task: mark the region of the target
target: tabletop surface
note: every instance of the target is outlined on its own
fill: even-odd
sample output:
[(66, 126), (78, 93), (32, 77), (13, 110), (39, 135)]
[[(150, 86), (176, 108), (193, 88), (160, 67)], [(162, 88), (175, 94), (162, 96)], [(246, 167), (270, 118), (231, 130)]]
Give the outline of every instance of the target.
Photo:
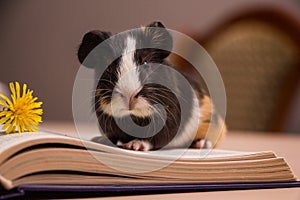
[[(249, 151), (263, 151), (270, 150), (276, 153), (277, 156), (284, 157), (289, 164), (296, 176), (300, 178), (300, 138), (300, 134), (275, 133), (253, 132), (230, 131), (218, 148), (230, 150)], [(164, 194), (150, 195), (128, 196), (112, 197), (100, 198), (103, 199), (122, 199), (127, 200), (136, 199), (141, 199), (145, 200), (150, 199), (158, 199), (162, 200), (167, 199), (190, 199), (188, 200), (197, 199), (205, 200), (216, 199), (220, 199), (224, 200), (228, 199), (232, 200), (239, 199), (247, 200), (248, 199), (253, 199), (257, 200), (262, 199), (270, 199), (275, 200), (283, 199), (287, 200), (291, 199), (300, 200), (300, 188), (290, 188), (288, 189), (276, 189), (258, 190), (236, 191), (205, 192)], [(60, 122), (47, 122), (42, 125), (42, 129), (50, 130), (67, 134), (76, 135), (76, 131), (75, 127), (72, 123)], [(97, 198), (89, 198), (93, 200)]]

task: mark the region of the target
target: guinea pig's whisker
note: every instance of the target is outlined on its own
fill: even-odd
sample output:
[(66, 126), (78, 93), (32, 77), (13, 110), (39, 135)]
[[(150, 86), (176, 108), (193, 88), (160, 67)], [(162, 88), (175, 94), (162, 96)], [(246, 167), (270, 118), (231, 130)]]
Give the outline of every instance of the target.
[(112, 130), (112, 121), (110, 120), (109, 119), (107, 116), (105, 124), (110, 127), (110, 130)]
[[(171, 103), (176, 104), (176, 102), (172, 100), (167, 96), (157, 93), (155, 95), (156, 98), (162, 97), (161, 98), (166, 100)], [(163, 100), (159, 100), (162, 102), (163, 102)]]
[[(174, 100), (173, 100), (166, 96), (156, 93), (156, 96), (158, 97), (152, 97), (150, 98), (154, 98), (158, 99), (156, 98), (160, 97), (166, 100), (167, 100), (169, 106), (169, 104), (171, 104), (175, 105), (179, 103), (177, 102)], [(160, 103), (164, 101), (160, 100), (159, 103), (160, 101)]]
[[(160, 92), (161, 91), (165, 91), (166, 93), (175, 95), (170, 89), (166, 88), (157, 88), (151, 87), (151, 90), (154, 90)], [(184, 96), (183, 96), (180, 94), (176, 94), (176, 97), (181, 97), (179, 98), (185, 99)]]
[(114, 81), (113, 83), (112, 80), (106, 79), (100, 79), (99, 83), (104, 82), (108, 83), (112, 85), (115, 85)]
[[(178, 123), (176, 121), (176, 117), (173, 113), (173, 112), (170, 111), (168, 107), (164, 108), (166, 109), (167, 114), (169, 114), (173, 119), (176, 123), (176, 126), (178, 126)], [(156, 114), (157, 112), (160, 116), (161, 115), (161, 111), (160, 113), (159, 110), (156, 109)], [(180, 112), (180, 110), (177, 106), (176, 108), (177, 112)], [(156, 100), (155, 96), (153, 99)], [(162, 116), (161, 118), (163, 119)]]
[[(101, 91), (100, 93), (95, 95), (95, 97), (100, 97), (103, 96), (101, 97), (108, 96), (107, 94), (110, 94), (113, 92), (110, 90), (108, 90), (103, 93)], [(111, 95), (109, 95), (109, 96), (110, 96)]]
[(113, 91), (110, 89), (97, 89), (96, 92), (101, 91), (99, 92), (104, 91)]
[(159, 117), (161, 120), (161, 121), (165, 121), (164, 117), (163, 117), (161, 112), (159, 112), (157, 113)]
[(168, 94), (172, 94), (175, 95), (170, 89), (166, 88), (151, 88), (152, 90), (160, 92), (164, 91), (165, 92)]
[(154, 116), (152, 116), (150, 117), (154, 127), (154, 130), (149, 130), (149, 136), (150, 134), (154, 134), (150, 132), (151, 131), (155, 131), (156, 129), (156, 124)]
[[(187, 99), (181, 95), (178, 95), (179, 98), (180, 96), (180, 99), (184, 100), (182, 101), (187, 101)], [(172, 93), (168, 91), (170, 94), (174, 94)], [(168, 98), (168, 96), (164, 96), (167, 98)], [(158, 89), (157, 91), (159, 91)], [(166, 91), (167, 91), (167, 90), (166, 89)], [(178, 96), (176, 96), (176, 97), (177, 97)], [(173, 103), (174, 103), (174, 102), (173, 101)], [(177, 102), (176, 103), (177, 105)]]
[(173, 93), (172, 92), (170, 89), (162, 87), (163, 88), (153, 88), (155, 87), (151, 88), (154, 90), (161, 91), (165, 91), (169, 93)]
[(99, 107), (94, 110), (97, 112), (101, 111), (101, 108)]

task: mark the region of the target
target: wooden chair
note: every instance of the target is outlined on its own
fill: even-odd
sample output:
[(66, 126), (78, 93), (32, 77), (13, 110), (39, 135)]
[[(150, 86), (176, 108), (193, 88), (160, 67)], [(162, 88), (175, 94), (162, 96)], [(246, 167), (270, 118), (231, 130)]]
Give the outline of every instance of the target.
[[(260, 9), (241, 13), (221, 23), (206, 35), (194, 33), (192, 35), (199, 43), (203, 45), (215, 62), (221, 73), (225, 86), (227, 98), (227, 112), (226, 119), (229, 129), (234, 130), (267, 131), (290, 131), (286, 124), (288, 120), (288, 116), (299, 116), (300, 123), (300, 111), (293, 110), (292, 104), (296, 89), (297, 84), (300, 78), (300, 23), (290, 14), (281, 10), (275, 9)], [(189, 68), (182, 68), (183, 71), (190, 72)], [(291, 115), (290, 111), (299, 113)]]

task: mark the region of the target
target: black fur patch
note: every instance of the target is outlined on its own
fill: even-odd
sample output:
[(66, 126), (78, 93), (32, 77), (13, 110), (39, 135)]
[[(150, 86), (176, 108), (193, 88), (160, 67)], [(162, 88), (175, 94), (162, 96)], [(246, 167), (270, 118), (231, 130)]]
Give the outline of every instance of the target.
[[(159, 104), (163, 106), (167, 116), (166, 122), (161, 130), (153, 136), (147, 137), (147, 132), (141, 134), (139, 139), (148, 140), (153, 146), (155, 150), (163, 147), (171, 141), (177, 133), (181, 134), (185, 125), (191, 116), (191, 111), (193, 104), (193, 90), (190, 88), (188, 89), (179, 82), (179, 78), (174, 71), (170, 64), (164, 60), (169, 55), (172, 48), (172, 38), (170, 34), (160, 22), (155, 22), (146, 27), (129, 32), (128, 35), (122, 35), (118, 36), (106, 43), (107, 49), (105, 52), (98, 52), (91, 56), (91, 62), (84, 60), (89, 52), (102, 41), (110, 37), (110, 34), (106, 32), (90, 32), (85, 35), (78, 51), (78, 58), (81, 63), (87, 63), (88, 67), (107, 67), (97, 65), (97, 60), (109, 59), (115, 55), (121, 55), (125, 47), (126, 38), (129, 36), (135, 39), (137, 48), (134, 54), (134, 59), (140, 70), (139, 78), (143, 86), (142, 90), (137, 94), (144, 98), (152, 105)], [(154, 125), (149, 128), (148, 133), (157, 131), (155, 128), (155, 124), (161, 120), (160, 113), (153, 113), (151, 116), (141, 117), (130, 115), (121, 118), (110, 116), (101, 109), (101, 103), (109, 104), (111, 100), (113, 91), (118, 80), (118, 71), (121, 58), (119, 57), (109, 64), (100, 78), (97, 87), (95, 98), (95, 107), (96, 113), (100, 127), (105, 135), (115, 144), (119, 141), (126, 143), (137, 138), (130, 135), (131, 127), (126, 127), (130, 134), (128, 134), (121, 130), (117, 124), (116, 120), (125, 121), (130, 118), (139, 126), (146, 126), (154, 122)], [(155, 80), (162, 79), (166, 84), (171, 86), (171, 89), (162, 85), (156, 84)], [(185, 106), (180, 108), (180, 102), (184, 102)], [(165, 68), (157, 71), (156, 69), (162, 69), (163, 65), (171, 68)], [(159, 27), (159, 29), (151, 29), (151, 27)], [(138, 49), (145, 46), (150, 48)]]

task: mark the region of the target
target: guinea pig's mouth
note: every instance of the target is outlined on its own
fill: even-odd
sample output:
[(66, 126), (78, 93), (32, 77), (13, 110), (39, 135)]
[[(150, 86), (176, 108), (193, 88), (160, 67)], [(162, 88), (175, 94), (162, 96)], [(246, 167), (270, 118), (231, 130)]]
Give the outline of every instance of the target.
[(106, 114), (108, 114), (118, 118), (123, 117), (132, 116), (142, 118), (150, 117), (153, 113), (153, 111), (147, 109), (137, 108), (133, 109), (129, 110), (131, 109), (122, 108), (122, 109), (115, 110), (109, 113)]
[(101, 102), (100, 107), (103, 112), (111, 116), (113, 116), (119, 118), (125, 117), (131, 115), (137, 117), (144, 118), (149, 117), (154, 114), (156, 110), (145, 98), (141, 97), (140, 96), (134, 106), (130, 106), (127, 102), (120, 98), (116, 98), (114, 99), (109, 103), (107, 103)]
[(132, 116), (142, 118), (150, 117), (154, 112), (150, 109), (136, 108), (132, 109), (120, 109), (120, 110), (116, 112), (116, 110), (113, 114), (113, 116), (120, 117)]
[(134, 108), (136, 109), (128, 110), (131, 116), (132, 115), (138, 117), (148, 117), (152, 115), (153, 113), (154, 112), (150, 109)]

